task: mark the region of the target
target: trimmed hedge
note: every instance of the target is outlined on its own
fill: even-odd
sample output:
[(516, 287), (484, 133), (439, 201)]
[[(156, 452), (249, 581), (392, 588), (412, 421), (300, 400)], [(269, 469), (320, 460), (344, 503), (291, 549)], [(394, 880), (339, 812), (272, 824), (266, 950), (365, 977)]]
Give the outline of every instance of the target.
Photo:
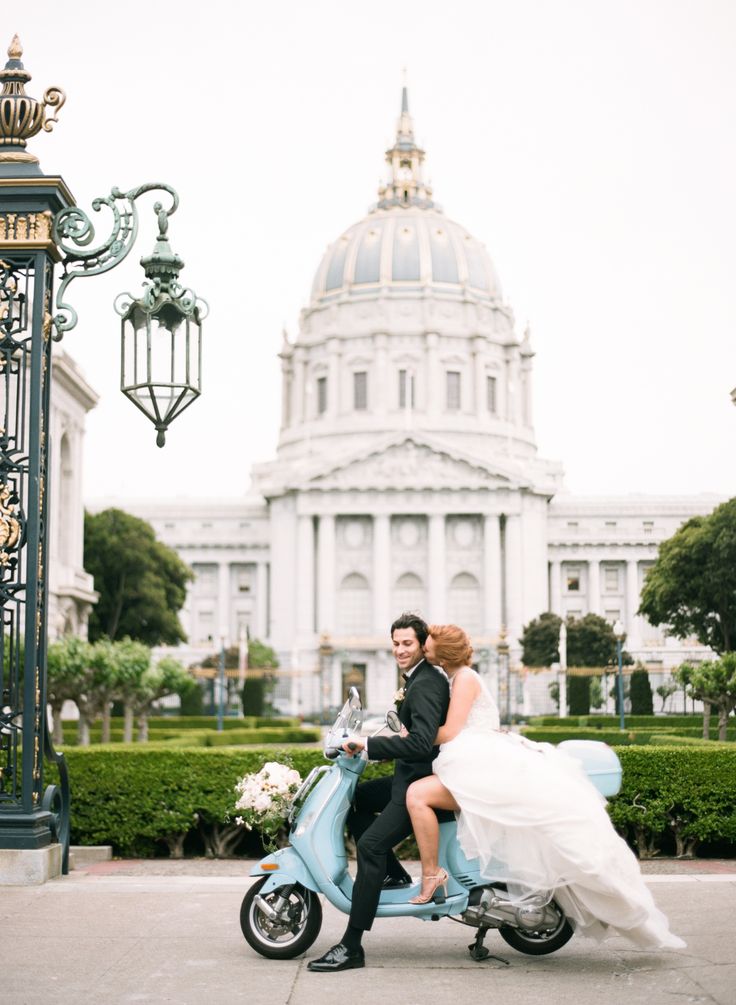
[[(167, 848), (172, 856), (180, 856), (193, 841), (209, 855), (229, 855), (242, 849), (248, 834), (227, 819), (234, 813), (234, 785), (243, 774), (259, 770), (267, 760), (280, 760), (286, 752), (303, 777), (316, 765), (325, 763), (321, 750), (297, 748), (287, 750), (183, 748), (151, 743), (144, 745), (73, 747), (66, 750), (72, 793), (72, 843), (77, 844), (111, 844), (116, 855), (153, 856)], [(617, 751), (623, 766), (623, 789), (608, 805), (614, 825), (644, 857), (662, 851), (691, 855), (702, 842), (723, 841), (736, 842), (736, 746), (712, 743), (697, 745), (697, 739), (692, 746), (618, 746)], [(364, 777), (375, 777), (392, 772), (392, 764), (370, 764)], [(53, 769), (48, 769), (49, 780), (53, 780)]]
[[(695, 728), (702, 727), (702, 713), (690, 715), (638, 715), (626, 714), (625, 718), (626, 726), (636, 728), (664, 728), (669, 731), (673, 728), (690, 727)], [(535, 726), (578, 726), (596, 728), (617, 728), (619, 724), (619, 715), (594, 715), (560, 717), (554, 716), (541, 716), (529, 718), (529, 724)]]

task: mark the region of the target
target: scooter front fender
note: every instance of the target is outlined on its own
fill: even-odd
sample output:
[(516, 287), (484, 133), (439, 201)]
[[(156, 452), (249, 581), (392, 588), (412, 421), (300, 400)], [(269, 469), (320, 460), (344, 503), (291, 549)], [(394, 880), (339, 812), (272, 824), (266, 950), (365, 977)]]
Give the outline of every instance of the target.
[(278, 850), (259, 861), (250, 871), (250, 875), (260, 877), (266, 876), (267, 880), (260, 893), (266, 893), (281, 886), (298, 883), (316, 893), (320, 892), (318, 887), (310, 871), (291, 846)]

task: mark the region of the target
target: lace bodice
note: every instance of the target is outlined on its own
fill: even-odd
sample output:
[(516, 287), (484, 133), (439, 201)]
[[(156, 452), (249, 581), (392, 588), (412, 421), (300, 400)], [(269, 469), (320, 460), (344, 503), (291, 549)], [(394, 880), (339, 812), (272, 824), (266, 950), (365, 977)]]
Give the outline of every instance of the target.
[(469, 669), (464, 669), (455, 674), (456, 678), (460, 674), (474, 674), (480, 685), (480, 690), (469, 712), (464, 729), (498, 730), (500, 725), (499, 711), (495, 701), (482, 679)]

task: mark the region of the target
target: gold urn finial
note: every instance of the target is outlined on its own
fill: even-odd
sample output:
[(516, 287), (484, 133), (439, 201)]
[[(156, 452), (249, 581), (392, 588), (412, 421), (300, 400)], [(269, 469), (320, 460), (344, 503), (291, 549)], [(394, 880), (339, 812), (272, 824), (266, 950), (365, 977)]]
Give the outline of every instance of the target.
[(12, 39), (7, 51), (8, 57), (12, 60), (20, 60), (23, 53), (23, 49), (18, 34), (15, 34)]
[(0, 162), (14, 162), (37, 163), (39, 159), (26, 151), (26, 141), (42, 130), (50, 131), (57, 120), (56, 115), (47, 115), (47, 109), (59, 110), (67, 98), (61, 89), (54, 87), (48, 88), (40, 102), (25, 93), (25, 85), (31, 80), (31, 76), (25, 69), (21, 60), (23, 50), (19, 37), (15, 33), (7, 50), (8, 60), (0, 74), (2, 89), (0, 96)]

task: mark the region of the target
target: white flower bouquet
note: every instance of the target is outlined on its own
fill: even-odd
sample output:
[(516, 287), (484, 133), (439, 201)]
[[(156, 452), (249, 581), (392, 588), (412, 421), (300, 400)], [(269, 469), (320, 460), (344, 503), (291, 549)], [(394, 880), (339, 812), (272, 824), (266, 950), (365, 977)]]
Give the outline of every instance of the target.
[(278, 846), (278, 835), (283, 828), (294, 796), (302, 780), (299, 772), (288, 764), (276, 762), (266, 762), (259, 772), (246, 775), (236, 783), (235, 789), (237, 796), (235, 807), (237, 814), (235, 822), (249, 830), (258, 829), (266, 849), (273, 850)]

